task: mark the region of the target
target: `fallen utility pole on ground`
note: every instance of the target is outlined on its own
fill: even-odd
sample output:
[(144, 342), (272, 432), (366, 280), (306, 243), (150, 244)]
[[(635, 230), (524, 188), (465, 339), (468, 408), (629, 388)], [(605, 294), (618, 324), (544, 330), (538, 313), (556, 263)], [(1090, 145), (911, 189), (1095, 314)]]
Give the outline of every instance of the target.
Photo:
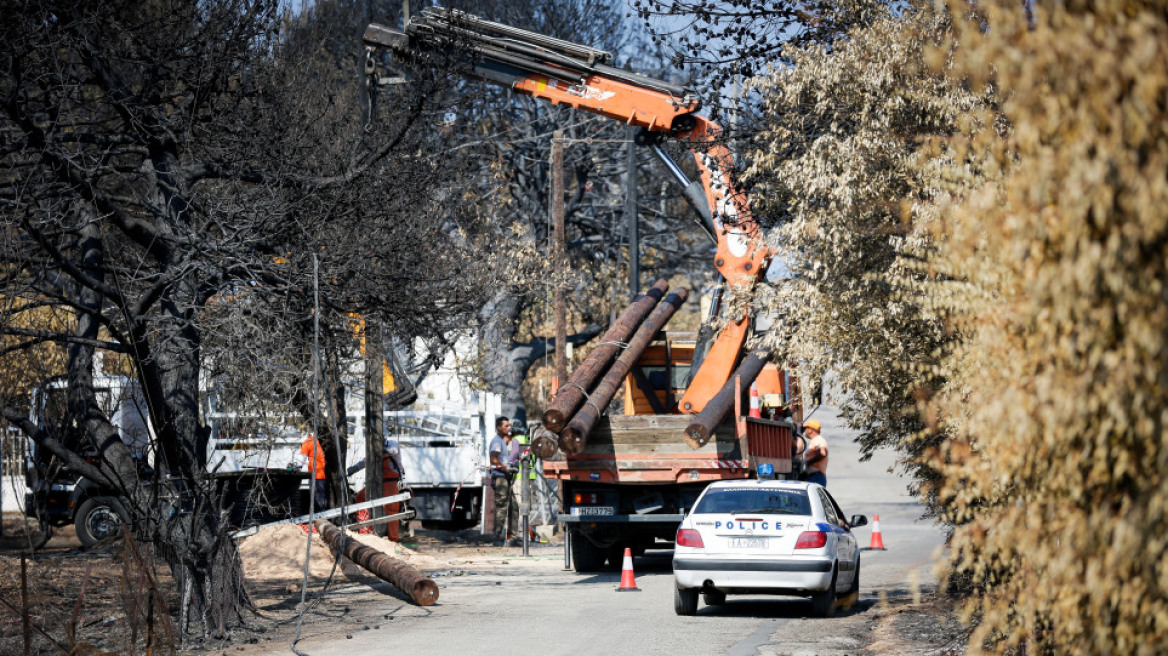
[(437, 601), (439, 593), (437, 584), (415, 568), (378, 550), (360, 543), (346, 535), (342, 531), (325, 520), (318, 520), (315, 525), (318, 532), (329, 546), (335, 555), (339, 553), (380, 578), (392, 584), (420, 606), (431, 606)]

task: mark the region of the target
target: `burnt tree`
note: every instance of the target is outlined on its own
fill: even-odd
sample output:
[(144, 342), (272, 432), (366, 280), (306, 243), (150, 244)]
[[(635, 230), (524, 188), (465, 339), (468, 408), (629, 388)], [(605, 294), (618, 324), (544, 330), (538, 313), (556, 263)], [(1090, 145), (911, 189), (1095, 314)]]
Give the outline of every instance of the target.
[[(204, 466), (209, 428), (200, 417), (200, 377), (230, 381), (238, 389), (251, 380), (250, 398), (286, 406), (308, 394), (304, 414), (329, 414), (322, 395), (311, 395), (314, 369), (327, 389), (343, 376), (341, 363), (356, 349), (347, 322), (353, 312), (374, 318), (390, 332), (433, 339), (473, 308), (492, 276), (470, 256), (476, 244), (457, 230), (465, 204), (458, 181), (465, 167), (458, 155), (432, 156), (442, 144), (417, 141), (409, 127), (442, 118), (426, 101), (435, 86), (427, 81), (395, 93), (393, 102), (371, 107), (360, 101), (359, 14), (345, 3), (324, 3), (287, 22), (273, 2), (116, 2), (82, 1), (0, 4), (0, 218), (6, 238), (0, 248), (7, 302), (0, 323), (8, 358), (50, 341), (67, 346), (72, 436), (63, 439), (28, 423), (21, 407), (6, 402), (2, 414), (79, 474), (111, 484), (124, 494), (135, 533), (165, 556), (178, 583), (183, 634), (225, 635), (243, 622), (248, 605), (237, 553), (219, 511), (216, 486)], [(138, 480), (127, 449), (94, 402), (92, 384), (97, 352), (124, 356), (147, 399), (157, 474), (148, 485)], [(23, 318), (47, 309), (64, 320), (30, 326)], [(80, 458), (79, 441), (101, 454), (97, 465)], [(312, 337), (322, 333), (319, 359)]]

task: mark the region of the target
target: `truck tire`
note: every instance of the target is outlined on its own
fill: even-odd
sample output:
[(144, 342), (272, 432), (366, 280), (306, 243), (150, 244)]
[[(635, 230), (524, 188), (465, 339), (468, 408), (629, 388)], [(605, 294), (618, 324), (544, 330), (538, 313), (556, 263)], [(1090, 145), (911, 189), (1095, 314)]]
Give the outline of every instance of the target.
[(53, 532), (52, 527), (47, 520), (36, 518), (30, 518), (25, 520), (25, 524), (27, 528), (28, 541), (27, 544), (30, 550), (35, 551), (45, 546), (52, 536)]
[(674, 592), (674, 609), (676, 614), (680, 616), (692, 616), (696, 614), (697, 609), (699, 589), (695, 588), (688, 588), (684, 589), (675, 587)]
[(619, 570), (623, 568), (624, 545), (619, 543), (607, 547), (606, 551), (607, 561), (613, 567)]
[(831, 581), (827, 590), (816, 593), (811, 597), (811, 613), (813, 617), (828, 618), (834, 616), (836, 605), (836, 591), (837, 571), (833, 571), (833, 575)]
[(578, 534), (572, 536), (571, 549), (574, 568), (577, 573), (588, 573), (600, 571), (605, 562), (607, 554), (604, 550), (592, 543), (589, 539), (582, 535)]
[(101, 541), (121, 537), (127, 514), (119, 501), (112, 497), (106, 496), (98, 496), (86, 499), (77, 510), (75, 520), (76, 533), (84, 548), (89, 548)]

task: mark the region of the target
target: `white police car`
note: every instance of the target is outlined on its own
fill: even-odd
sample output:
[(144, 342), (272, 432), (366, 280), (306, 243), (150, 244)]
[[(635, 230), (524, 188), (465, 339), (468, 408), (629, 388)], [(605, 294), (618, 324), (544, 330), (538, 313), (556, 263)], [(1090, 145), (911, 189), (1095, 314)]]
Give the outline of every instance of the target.
[(814, 616), (828, 617), (834, 614), (837, 597), (859, 593), (860, 550), (850, 529), (868, 524), (865, 515), (855, 515), (848, 521), (834, 499), (819, 484), (797, 481), (761, 480), (718, 481), (708, 486), (679, 526), (673, 563), (676, 584), (674, 609), (678, 615), (695, 615), (699, 591), (708, 606), (724, 603), (726, 594), (778, 594), (810, 597)]

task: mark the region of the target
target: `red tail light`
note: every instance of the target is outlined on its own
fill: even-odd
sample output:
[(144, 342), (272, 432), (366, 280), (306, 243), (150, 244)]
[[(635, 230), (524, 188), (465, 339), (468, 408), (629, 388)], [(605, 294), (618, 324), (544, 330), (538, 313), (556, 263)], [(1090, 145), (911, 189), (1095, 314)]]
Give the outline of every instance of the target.
[(691, 529), (679, 529), (677, 533), (676, 544), (679, 546), (695, 548), (705, 548), (700, 534), (697, 530)]
[(794, 549), (808, 549), (821, 548), (825, 546), (827, 541), (826, 533), (822, 531), (804, 531), (799, 537)]

